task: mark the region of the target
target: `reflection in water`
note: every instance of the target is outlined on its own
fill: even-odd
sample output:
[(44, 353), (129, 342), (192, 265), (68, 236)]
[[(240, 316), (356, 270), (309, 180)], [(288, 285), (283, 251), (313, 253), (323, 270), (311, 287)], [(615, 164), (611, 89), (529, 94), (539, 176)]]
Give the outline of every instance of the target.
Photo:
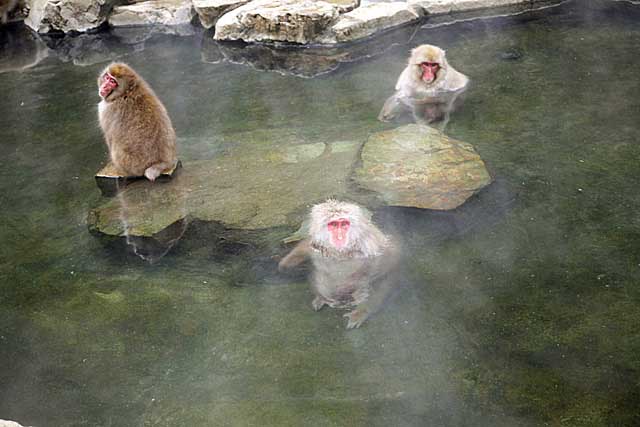
[(314, 77), (329, 73), (338, 69), (342, 64), (351, 63), (380, 56), (388, 51), (410, 42), (416, 31), (416, 26), (407, 26), (393, 30), (388, 33), (385, 38), (375, 38), (345, 45), (322, 47), (316, 46), (312, 47), (270, 44), (249, 44), (242, 42), (221, 42), (214, 40), (211, 33), (207, 32), (203, 34), (201, 53), (203, 62), (215, 64), (225, 61), (235, 64), (241, 64), (248, 65), (258, 70), (273, 71), (286, 75), (294, 75), (300, 77)]
[[(139, 181), (117, 193), (116, 198), (123, 235), (129, 249), (140, 258), (153, 264), (167, 254), (171, 249), (183, 236), (188, 227), (188, 223), (186, 207), (186, 190), (179, 182), (179, 176), (165, 183), (160, 180), (154, 183), (145, 180)], [(154, 188), (160, 185), (167, 185), (176, 191), (170, 191), (172, 206), (183, 214), (179, 219), (160, 231), (152, 235), (145, 235), (141, 230), (144, 226), (145, 222), (152, 223), (157, 220), (156, 216), (163, 216), (163, 212), (156, 211), (158, 205), (154, 200), (155, 195)], [(132, 224), (129, 220), (131, 209), (135, 209), (136, 224)], [(141, 217), (145, 219), (141, 222)]]
[(12, 25), (8, 26), (0, 26), (0, 73), (12, 71), (21, 71), (37, 65), (41, 61), (49, 55), (50, 51), (37, 34), (32, 32), (22, 25)]
[(311, 258), (313, 265), (313, 289), (315, 296), (311, 306), (318, 312), (325, 304), (332, 308), (352, 308), (353, 310), (344, 316), (348, 318), (347, 329), (357, 328), (373, 313), (378, 310), (395, 285), (392, 272), (397, 266), (399, 255), (399, 248), (391, 238), (383, 234), (371, 221), (370, 212), (354, 204), (330, 200), (312, 207), (309, 223), (309, 237), (301, 241), (279, 264), (280, 270), (296, 266), (307, 258)]

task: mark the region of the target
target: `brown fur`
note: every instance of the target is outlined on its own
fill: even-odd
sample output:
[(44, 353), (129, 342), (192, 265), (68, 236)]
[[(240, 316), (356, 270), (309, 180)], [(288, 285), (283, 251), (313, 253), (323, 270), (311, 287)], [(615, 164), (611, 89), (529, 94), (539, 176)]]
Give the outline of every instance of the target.
[(166, 109), (148, 84), (128, 65), (121, 63), (111, 63), (98, 77), (98, 87), (102, 84), (107, 72), (116, 79), (119, 86), (99, 103), (99, 119), (112, 162), (119, 171), (128, 176), (144, 176), (153, 181), (162, 172), (173, 167), (176, 162), (176, 136)]
[[(393, 286), (388, 274), (396, 266), (398, 259), (398, 251), (396, 245), (373, 224), (369, 214), (357, 205), (329, 199), (327, 202), (314, 206), (311, 211), (309, 237), (300, 242), (279, 264), (279, 269), (283, 270), (299, 264), (310, 257), (313, 267), (312, 285), (315, 296), (312, 305), (315, 310), (319, 310), (325, 305), (341, 308), (356, 308), (345, 315), (349, 320), (346, 328), (357, 328), (375, 311), (379, 308)], [(347, 218), (351, 223), (345, 247), (337, 248), (332, 244), (327, 227), (328, 222), (339, 218)]]

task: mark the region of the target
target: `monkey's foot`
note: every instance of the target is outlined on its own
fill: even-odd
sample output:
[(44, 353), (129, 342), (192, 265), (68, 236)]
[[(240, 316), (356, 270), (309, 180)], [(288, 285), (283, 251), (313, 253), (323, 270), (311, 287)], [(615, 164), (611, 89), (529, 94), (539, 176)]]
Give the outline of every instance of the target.
[(145, 177), (151, 181), (153, 182), (162, 172), (161, 170), (152, 166), (152, 167), (147, 168), (144, 173)]
[(364, 321), (368, 318), (369, 314), (367, 310), (360, 308), (358, 308), (348, 313), (344, 314), (344, 318), (345, 317), (349, 319), (346, 327), (348, 329), (359, 328)]
[(319, 311), (324, 305), (329, 305), (329, 301), (320, 296), (316, 296), (312, 302), (312, 306), (315, 311)]

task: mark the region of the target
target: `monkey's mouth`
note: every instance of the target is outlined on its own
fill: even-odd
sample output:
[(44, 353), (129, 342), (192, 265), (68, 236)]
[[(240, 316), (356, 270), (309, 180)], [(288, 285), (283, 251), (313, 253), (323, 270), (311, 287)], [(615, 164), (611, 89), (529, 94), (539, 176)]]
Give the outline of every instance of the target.
[(99, 94), (103, 99), (110, 95), (113, 90), (118, 87), (118, 83), (114, 77), (107, 73), (103, 77), (103, 81), (99, 88)]
[(437, 78), (437, 74), (440, 68), (440, 64), (433, 62), (424, 62), (420, 64), (422, 71), (422, 80), (427, 83), (431, 83)]

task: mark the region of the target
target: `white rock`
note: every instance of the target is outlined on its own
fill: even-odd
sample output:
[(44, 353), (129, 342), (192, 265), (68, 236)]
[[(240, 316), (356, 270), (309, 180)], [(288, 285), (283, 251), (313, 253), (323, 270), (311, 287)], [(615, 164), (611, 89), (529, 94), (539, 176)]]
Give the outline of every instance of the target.
[(40, 33), (47, 33), (53, 31), (58, 31), (69, 32), (74, 31), (83, 32), (100, 26), (106, 19), (108, 13), (117, 0), (32, 0), (29, 15), (25, 20), (25, 24), (34, 30)]
[(339, 10), (338, 6), (322, 1), (300, 0), (255, 0), (222, 16), (216, 24), (215, 40), (273, 41), (289, 42), (305, 44), (315, 42), (319, 35), (339, 17)]
[(212, 28), (220, 17), (224, 14), (232, 10), (244, 5), (251, 0), (193, 0), (193, 5), (196, 12), (199, 16), (200, 21), (203, 27), (207, 28)]
[(1, 420), (0, 418), (0, 427), (23, 427), (18, 423), (13, 421), (5, 420)]
[(130, 5), (115, 7), (113, 12), (109, 19), (110, 25), (115, 26), (164, 25), (169, 26), (190, 24), (195, 15), (192, 5), (191, 0), (151, 0)]
[(421, 17), (415, 12), (404, 2), (383, 2), (379, 3), (372, 3), (364, 5), (350, 12), (341, 15), (337, 23), (332, 26), (327, 36), (323, 41), (329, 43), (333, 41), (340, 42), (347, 42), (366, 37), (383, 30), (395, 27), (418, 20)]

